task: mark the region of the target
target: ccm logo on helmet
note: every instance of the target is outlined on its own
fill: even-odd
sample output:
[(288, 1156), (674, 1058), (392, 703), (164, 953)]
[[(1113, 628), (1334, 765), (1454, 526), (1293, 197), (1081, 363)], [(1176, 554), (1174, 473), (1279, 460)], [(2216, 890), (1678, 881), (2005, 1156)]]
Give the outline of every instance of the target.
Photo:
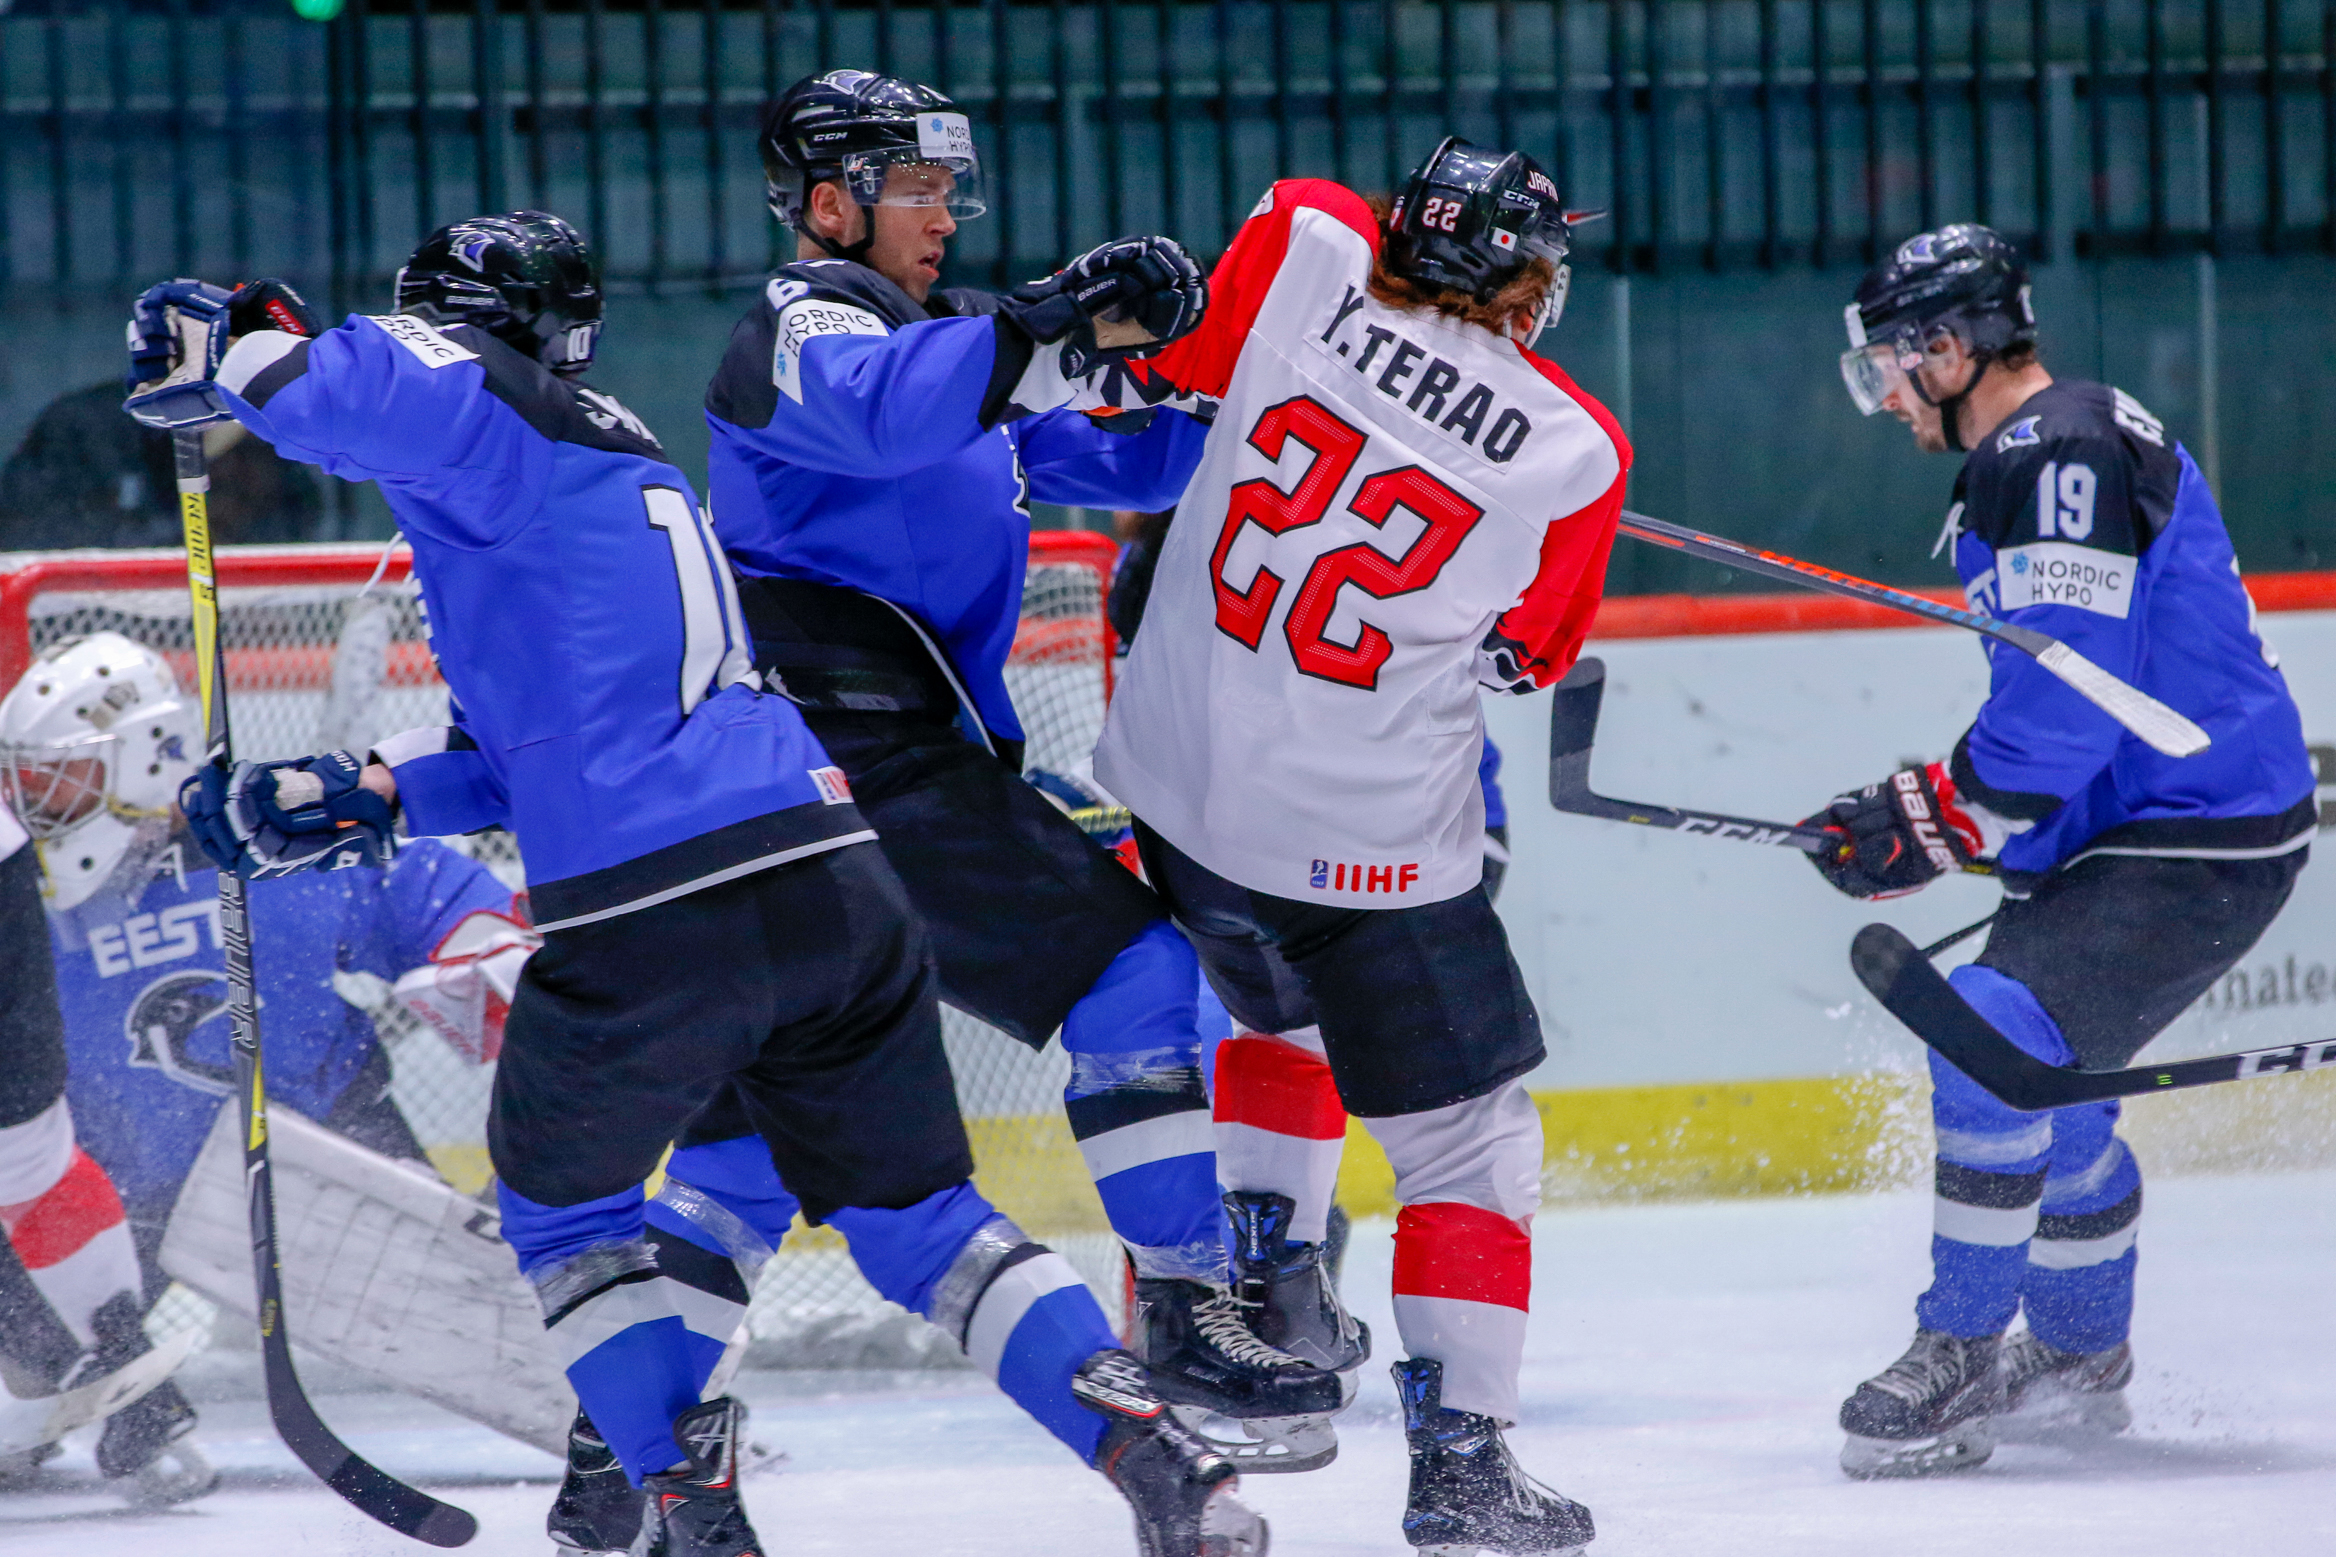
[(1897, 790), (1899, 807), (1916, 839), (1933, 865), (1944, 873), (1960, 870), (1959, 862), (1946, 844), (1928, 803), (1923, 796), (1921, 775), (1914, 769), (1904, 769), (1895, 774), (1892, 781)]

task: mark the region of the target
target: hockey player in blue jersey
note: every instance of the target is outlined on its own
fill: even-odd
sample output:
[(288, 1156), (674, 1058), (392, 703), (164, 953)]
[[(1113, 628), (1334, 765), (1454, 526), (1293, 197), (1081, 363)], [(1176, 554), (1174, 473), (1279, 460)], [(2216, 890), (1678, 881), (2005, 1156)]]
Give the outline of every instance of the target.
[[(1988, 228), (1960, 224), (1910, 238), (1863, 280), (1849, 309), (1844, 375), (1862, 412), (1893, 412), (1926, 452), (1964, 451), (1944, 536), (1974, 608), (2048, 633), (2204, 726), (2213, 744), (2188, 759), (2162, 757), (2023, 655), (1991, 645), (1990, 695), (1946, 762), (1902, 770), (1811, 817), (1841, 841), (1816, 867), (1852, 897), (1895, 896), (1975, 861), (1993, 862), (2007, 889), (1982, 953), (1949, 976), (1959, 992), (2017, 1045), (2054, 1064), (2120, 1068), (2251, 947), (2288, 898), (2315, 824), (2312, 776), (2296, 708), (2254, 619), (2214, 497), (2188, 453), (2131, 395), (2101, 384), (2052, 377), (2038, 360), (2025, 270), (2015, 250)], [(1918, 1300), (1913, 1347), (1843, 1404), (1844, 1469), (1854, 1476), (1929, 1474), (1983, 1463), (1998, 1437), (2068, 1427), (2114, 1432), (2125, 1425), (2141, 1178), (2110, 1101), (2033, 1114), (2012, 1110), (1932, 1053), (1937, 1157), (1932, 1287)]]
[[(137, 1326), (168, 1285), (157, 1254), (172, 1209), (217, 1114), (234, 1090), (214, 874), (171, 804), (201, 748), (199, 720), (162, 654), (104, 631), (48, 649), (0, 701), (0, 786), (37, 841), (68, 1071), (64, 1097), (82, 1147), (115, 1186), (141, 1271), (128, 1304), (98, 1308), (88, 1322), (0, 1279), (0, 1349), (36, 1376), (63, 1377), (94, 1327), (101, 1356), (124, 1358), (144, 1343)], [(474, 914), (510, 928), (514, 895), (480, 865), (432, 841), (401, 854), (388, 868), (303, 877), (255, 901), (254, 930), (267, 1019), (270, 1086), (276, 1100), (387, 1156), (419, 1159), (423, 1154), (389, 1094), (390, 1066), (369, 1018), (336, 992), (336, 979), (366, 974), (389, 982), (429, 964)], [(105, 1476), (129, 1479), (145, 1500), (176, 1500), (208, 1489), (215, 1479), (189, 1442), (196, 1415), (175, 1385), (165, 1385), (109, 1419), (97, 1458)]]
[(1341, 1381), (1256, 1340), (1229, 1290), (1209, 1114), (1194, 1023), (1197, 961), (1156, 896), (1020, 778), (1023, 738), (1002, 672), (1018, 626), (1032, 501), (1151, 510), (1173, 505), (1198, 459), (1206, 428), (1180, 412), (1160, 411), (1143, 431), (1123, 436), (1064, 406), (1079, 370), (1191, 329), (1206, 288), (1190, 258), (1165, 238), (1123, 238), (1080, 257), (1059, 276), (1004, 296), (935, 286), (957, 220), (981, 212), (980, 172), (964, 115), (929, 87), (845, 69), (796, 83), (767, 114), (761, 143), (772, 212), (795, 233), (796, 253), (737, 327), (708, 395), (710, 507), (738, 583), (758, 667), (797, 704), (849, 783), (932, 936), (942, 998), (1038, 1048), (1059, 1029), (1072, 1062), (1066, 1112), (1106, 1211), (1134, 1266), (1137, 1316), (1132, 1344), (1165, 1394), (1198, 1423), (1209, 1411), (1243, 1421), (1249, 1438), (1217, 1440), (1251, 1469), (1300, 1470), (1331, 1457)]
[[(394, 315), (355, 317), (313, 339), (257, 328), (228, 344), (234, 300), (182, 281), (148, 293), (136, 325), (148, 371), (169, 373), (130, 406), (167, 425), (231, 414), (285, 455), (379, 484), (410, 541), (456, 723), (385, 740), (374, 751), (203, 772), (183, 796), (208, 853), (252, 878), (271, 878), (388, 852), (395, 822), (424, 836), (507, 824), (523, 849), (543, 947), (527, 964), (507, 1021), (489, 1130), (503, 1224), (591, 1423), (643, 1496), (631, 1550), (647, 1557), (746, 1557), (761, 1550), (736, 1486), (741, 1406), (700, 1396), (794, 1203), (840, 1230), (877, 1290), (945, 1328), (1019, 1402), (1130, 1499), (1147, 1553), (1240, 1557), (1263, 1550), (1264, 1526), (1236, 1500), (1235, 1468), (1178, 1425), (1065, 1261), (1027, 1239), (974, 1190), (921, 932), (846, 784), (790, 702), (761, 688), (718, 550), (688, 483), (631, 411), (581, 383), (600, 324), (596, 274), (580, 238), (557, 217), (520, 212), (459, 223), (427, 239), (400, 274)], [(671, 1143), (667, 1190), (646, 1213), (642, 1184)]]

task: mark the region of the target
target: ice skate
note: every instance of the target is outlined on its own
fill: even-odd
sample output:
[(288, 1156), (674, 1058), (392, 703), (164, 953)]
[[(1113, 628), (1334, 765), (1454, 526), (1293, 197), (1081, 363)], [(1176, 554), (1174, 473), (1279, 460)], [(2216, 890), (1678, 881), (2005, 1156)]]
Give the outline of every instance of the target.
[(1290, 1197), (1266, 1192), (1232, 1192), (1224, 1197), (1236, 1233), (1232, 1261), (1232, 1289), (1258, 1337), (1271, 1347), (1341, 1376), (1343, 1402), (1350, 1404), (1359, 1385), (1359, 1370), (1370, 1354), (1369, 1329), (1343, 1308), (1328, 1261), (1329, 1240), (1314, 1244), (1292, 1242), (1286, 1237), (1295, 1205)]
[(2001, 1336), (1960, 1338), (1941, 1331), (1920, 1329), (1908, 1351), (1881, 1374), (1865, 1382), (1841, 1408), (1838, 1421), (1848, 1435), (1841, 1457), (1842, 1470), (1856, 1479), (1922, 1476), (1974, 1468), (1987, 1460), (1996, 1442), (1995, 1420), (2005, 1399), (2004, 1380), (1997, 1367)]
[(159, 1507), (190, 1501), (217, 1489), (219, 1474), (191, 1439), (198, 1416), (175, 1382), (166, 1381), (107, 1419), (95, 1453), (99, 1469), (128, 1500), (140, 1506)]
[(2051, 1442), (2105, 1438), (2126, 1430), (2133, 1419), (2124, 1392), (2134, 1373), (2130, 1342), (2092, 1354), (2061, 1351), (2025, 1330), (2004, 1340), (1996, 1367), (2006, 1395), (1996, 1423), (1999, 1442)]
[(1297, 1472), (1318, 1468), (1335, 1458), (1338, 1443), (1329, 1419), (1346, 1401), (1340, 1376), (1267, 1345), (1252, 1332), (1243, 1306), (1225, 1289), (1183, 1279), (1146, 1278), (1135, 1281), (1135, 1351), (1159, 1396), (1171, 1404), (1182, 1423), (1247, 1472)]
[(641, 1525), (644, 1494), (632, 1486), (622, 1467), (584, 1411), (579, 1409), (568, 1433), (566, 1475), (546, 1522), (547, 1533), (560, 1550), (589, 1554), (610, 1554), (630, 1551)]
[(1078, 1369), (1071, 1386), (1075, 1398), (1109, 1422), (1095, 1462), (1135, 1511), (1140, 1557), (1264, 1557), (1269, 1539), (1265, 1522), (1238, 1500), (1237, 1466), (1206, 1440), (1184, 1428), (1132, 1355), (1115, 1350), (1095, 1354)]
[(1410, 1461), (1409, 1493), (1402, 1526), (1408, 1542), (1431, 1557), (1474, 1557), (1481, 1552), (1510, 1557), (1577, 1557), (1596, 1534), (1590, 1511), (1533, 1480), (1514, 1460), (1496, 1419), (1441, 1406), (1442, 1364), (1433, 1360), (1409, 1359), (1396, 1362), (1392, 1369), (1401, 1396)]
[(629, 1548), (631, 1557), (761, 1557), (763, 1548), (748, 1519), (738, 1489), (738, 1446), (746, 1409), (734, 1399), (723, 1397), (691, 1408), (674, 1421), (674, 1434), (689, 1460), (687, 1468), (649, 1476), (642, 1490), (640, 1527)]

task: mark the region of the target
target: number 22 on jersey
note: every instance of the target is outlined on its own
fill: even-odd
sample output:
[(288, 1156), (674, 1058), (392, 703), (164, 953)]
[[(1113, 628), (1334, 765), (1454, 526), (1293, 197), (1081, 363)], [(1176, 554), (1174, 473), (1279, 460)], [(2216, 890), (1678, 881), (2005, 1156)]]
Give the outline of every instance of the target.
[[(1362, 481), (1346, 510), (1381, 530), (1399, 508), (1421, 520), (1426, 527), (1398, 557), (1361, 543), (1333, 548), (1317, 556), (1303, 578), (1283, 622), (1283, 634), (1299, 672), (1369, 691), (1393, 649), (1385, 631), (1364, 619), (1351, 646), (1324, 637), (1343, 587), (1351, 584), (1375, 601), (1429, 588), (1484, 513), (1421, 465), (1409, 464), (1373, 473)], [(1368, 437), (1308, 395), (1268, 407), (1247, 436), (1247, 444), (1278, 465), (1291, 441), (1310, 451), (1312, 458), (1292, 489), (1286, 492), (1264, 477), (1236, 483), (1211, 562), (1217, 628), (1256, 653), (1286, 579), (1262, 564), (1245, 588), (1235, 588), (1224, 575), (1228, 558), (1245, 527), (1252, 522), (1276, 538), (1320, 523), (1367, 449)]]

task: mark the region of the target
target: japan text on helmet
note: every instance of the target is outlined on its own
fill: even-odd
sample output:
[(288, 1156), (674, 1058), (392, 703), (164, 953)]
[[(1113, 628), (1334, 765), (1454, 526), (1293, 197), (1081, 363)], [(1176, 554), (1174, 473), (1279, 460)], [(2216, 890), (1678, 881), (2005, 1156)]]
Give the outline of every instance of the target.
[(782, 221), (843, 257), (854, 258), (806, 226), (805, 211), (812, 185), (840, 178), (856, 203), (870, 207), (882, 204), (942, 205), (958, 217), (979, 216), (986, 208), (970, 123), (949, 98), (927, 86), (862, 70), (842, 69), (799, 81), (766, 110), (760, 145), (771, 211)]
[(1971, 385), (1995, 357), (2037, 339), (2026, 266), (2016, 248), (1986, 226), (1964, 223), (1912, 236), (1863, 278), (1844, 314), (1850, 345), (1840, 360), (1845, 381), (1862, 414), (1873, 415), (1902, 381), (1925, 401), (1941, 406), (1949, 447), (1961, 448), (1954, 414), (1971, 386), (1934, 401), (1917, 373), (1928, 345), (1943, 334), (1952, 334), (1975, 361)]
[(157, 844), (169, 832), (171, 808), (178, 787), (201, 755), (200, 717), (160, 655), (115, 632), (102, 632), (46, 650), (0, 703), (0, 790), (39, 846), (49, 900), (58, 909), (74, 908), (104, 886), (135, 846)]
[(394, 308), (438, 325), (473, 324), (562, 375), (582, 374), (591, 363), (603, 317), (596, 263), (580, 234), (565, 220), (542, 212), (523, 210), (460, 221), (435, 232), (418, 247), (396, 278)]
[(1571, 270), (1566, 264), (1572, 223), (1596, 213), (1567, 213), (1551, 177), (1524, 152), (1496, 152), (1456, 137), (1447, 137), (1406, 179), (1393, 204), (1386, 264), (1393, 273), (1436, 286), (1465, 292), (1480, 302), (1488, 301), (1536, 259), (1548, 260), (1556, 273), (1540, 314), (1525, 338), (1555, 323), (1564, 306)]

